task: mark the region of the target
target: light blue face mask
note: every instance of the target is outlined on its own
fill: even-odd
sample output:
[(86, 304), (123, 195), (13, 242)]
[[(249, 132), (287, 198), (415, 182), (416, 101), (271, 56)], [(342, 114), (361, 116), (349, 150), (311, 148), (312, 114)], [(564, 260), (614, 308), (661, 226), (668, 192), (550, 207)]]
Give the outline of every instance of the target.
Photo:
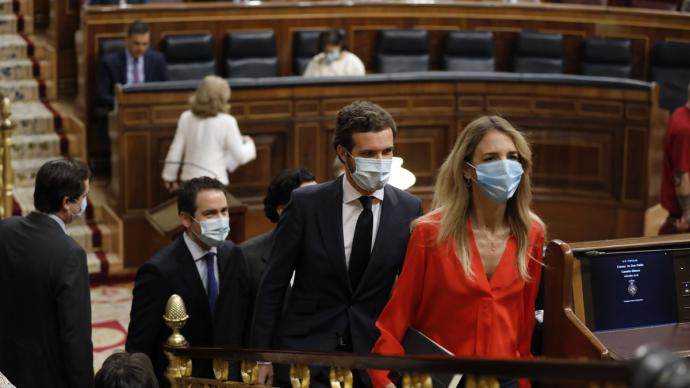
[(340, 51), (338, 50), (334, 51), (324, 52), (324, 58), (327, 63), (331, 63), (339, 59), (340, 55)]
[(498, 160), (481, 164), (474, 166), (468, 162), (466, 163), (475, 169), (479, 186), (483, 193), (493, 201), (499, 203), (504, 203), (513, 196), (518, 187), (524, 172), (521, 164), (514, 160), (507, 159), (505, 160)]
[(72, 213), (72, 216), (75, 218), (81, 217), (84, 214), (88, 204), (87, 199), (88, 198), (84, 197), (81, 202), (80, 205), (80, 211), (77, 213)]
[(230, 231), (229, 218), (225, 217), (208, 219), (199, 221), (192, 217), (192, 219), (200, 224), (201, 235), (196, 236), (205, 244), (210, 247), (217, 247), (223, 244)]
[(350, 154), (348, 155), (355, 160), (355, 171), (351, 172), (351, 176), (360, 188), (368, 192), (373, 192), (382, 188), (383, 188), (390, 178), (391, 173), (392, 159), (377, 159), (354, 157)]

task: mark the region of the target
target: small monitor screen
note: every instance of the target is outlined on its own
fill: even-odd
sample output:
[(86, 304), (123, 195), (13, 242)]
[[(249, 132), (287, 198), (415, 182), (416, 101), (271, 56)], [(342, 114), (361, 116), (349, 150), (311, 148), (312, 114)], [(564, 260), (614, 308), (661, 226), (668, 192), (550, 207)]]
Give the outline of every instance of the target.
[(598, 331), (674, 323), (678, 321), (673, 256), (669, 251), (657, 251), (614, 253), (583, 259), (584, 283), (586, 289), (588, 324), (593, 330)]

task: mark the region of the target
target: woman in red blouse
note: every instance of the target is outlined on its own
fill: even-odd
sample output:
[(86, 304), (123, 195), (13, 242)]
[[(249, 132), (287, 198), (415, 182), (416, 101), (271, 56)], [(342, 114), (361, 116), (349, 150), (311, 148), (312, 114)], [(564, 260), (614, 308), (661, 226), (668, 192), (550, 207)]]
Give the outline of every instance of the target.
[[(497, 358), (531, 357), (530, 344), (534, 321), (534, 303), (541, 274), (544, 227), (542, 222), (529, 208), (532, 199), (530, 177), (532, 165), (530, 148), (525, 138), (504, 119), (496, 116), (484, 116), (470, 123), (461, 134), (439, 172), (432, 206), (434, 210), (416, 221), (408, 246), (404, 267), (391, 297), (376, 324), (381, 334), (372, 352), (388, 355), (401, 355), (405, 353), (401, 343), (408, 328), (413, 327), (458, 356), (471, 356)], [(369, 371), (375, 387), (393, 387), (387, 371)]]

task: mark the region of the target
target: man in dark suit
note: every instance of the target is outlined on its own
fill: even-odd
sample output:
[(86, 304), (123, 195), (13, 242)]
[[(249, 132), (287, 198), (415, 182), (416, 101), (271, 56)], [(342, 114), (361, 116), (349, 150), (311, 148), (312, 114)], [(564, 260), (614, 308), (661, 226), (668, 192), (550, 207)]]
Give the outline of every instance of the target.
[[(225, 186), (214, 178), (202, 177), (185, 182), (178, 195), (178, 210), (181, 221), (186, 230), (182, 235), (140, 267), (136, 276), (126, 348), (127, 352), (143, 352), (151, 358), (161, 388), (169, 386), (164, 376), (168, 362), (163, 352), (163, 345), (171, 332), (165, 325), (162, 317), (165, 312), (165, 306), (171, 294), (177, 294), (183, 299), (189, 318), (180, 333), (194, 346), (213, 346), (213, 316), (216, 310), (231, 304), (240, 319), (232, 322), (233, 326), (226, 327), (230, 339), (243, 337), (250, 306), (248, 274), (246, 264), (233, 243), (225, 240), (230, 230), (228, 208)], [(213, 377), (211, 363), (207, 360), (193, 360), (193, 375), (200, 377)], [(218, 300), (219, 288), (232, 281), (235, 293), (226, 296), (223, 300)], [(218, 274), (225, 272), (226, 266), (231, 266), (234, 277), (219, 279)]]
[(86, 208), (90, 174), (86, 164), (80, 161), (56, 160), (45, 163), (39, 170), (36, 177), (34, 197), (35, 210), (25, 217), (13, 217), (0, 222), (0, 316), (0, 370), (16, 387), (66, 387), (93, 387), (93, 347), (91, 337), (91, 312), (89, 282), (85, 252), (66, 232), (65, 225), (82, 214)]
[[(266, 217), (273, 223), (277, 223), (285, 207), (290, 199), (292, 191), (300, 187), (316, 184), (314, 175), (307, 168), (296, 168), (294, 169), (285, 169), (272, 180), (268, 188), (267, 193), (264, 199), (264, 212)], [(254, 297), (257, 292), (275, 236), (275, 229), (272, 230), (248, 240), (239, 245), (248, 265), (252, 282), (252, 288)]]
[[(279, 221), (274, 244), (256, 301), (251, 347), (260, 348), (275, 347), (288, 350), (369, 352), (378, 337), (375, 321), (388, 300), (394, 280), (402, 266), (410, 231), (410, 222), (422, 214), (421, 201), (415, 197), (386, 184), (390, 173), (395, 137), (397, 130), (392, 117), (378, 105), (364, 101), (351, 104), (338, 111), (334, 143), (337, 154), (346, 167), (345, 176), (332, 181), (295, 190)], [(313, 386), (329, 386), (327, 371), (321, 368), (312, 371)], [(271, 383), (273, 370), (269, 364), (262, 364), (259, 373), (259, 383)], [(279, 321), (285, 291), (295, 270), (294, 281), (283, 319)], [(355, 374), (355, 386), (369, 384), (366, 373)], [(277, 330), (277, 344), (271, 343)]]
[(165, 81), (169, 79), (167, 67), (164, 57), (159, 52), (149, 49), (150, 41), (150, 31), (148, 26), (140, 21), (135, 21), (128, 26), (126, 43), (128, 47), (123, 51), (110, 53), (103, 56), (97, 70), (95, 99), (97, 107), (106, 111), (112, 110), (114, 105), (114, 88), (115, 84), (127, 85), (148, 82)]

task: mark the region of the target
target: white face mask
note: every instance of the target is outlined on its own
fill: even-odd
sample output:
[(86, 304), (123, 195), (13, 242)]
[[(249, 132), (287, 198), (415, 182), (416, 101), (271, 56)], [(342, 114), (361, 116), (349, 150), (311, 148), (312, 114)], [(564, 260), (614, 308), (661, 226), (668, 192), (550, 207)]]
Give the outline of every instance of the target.
[(354, 157), (348, 153), (349, 156), (355, 160), (355, 171), (350, 174), (359, 187), (368, 192), (372, 192), (383, 188), (390, 178), (391, 173), (392, 159), (375, 159)]
[(194, 221), (200, 224), (201, 234), (197, 236), (202, 242), (210, 247), (217, 247), (223, 244), (230, 231), (229, 217), (213, 218), (199, 221), (192, 217)]
[(72, 213), (71, 210), (69, 210), (72, 216), (72, 217), (77, 218), (83, 216), (83, 214), (84, 214), (88, 204), (87, 199), (88, 198), (84, 197), (81, 202), (80, 205), (80, 211), (76, 213)]
[(325, 52), (324, 54), (324, 58), (327, 63), (331, 63), (339, 59), (340, 55), (340, 50), (335, 50), (333, 51)]

